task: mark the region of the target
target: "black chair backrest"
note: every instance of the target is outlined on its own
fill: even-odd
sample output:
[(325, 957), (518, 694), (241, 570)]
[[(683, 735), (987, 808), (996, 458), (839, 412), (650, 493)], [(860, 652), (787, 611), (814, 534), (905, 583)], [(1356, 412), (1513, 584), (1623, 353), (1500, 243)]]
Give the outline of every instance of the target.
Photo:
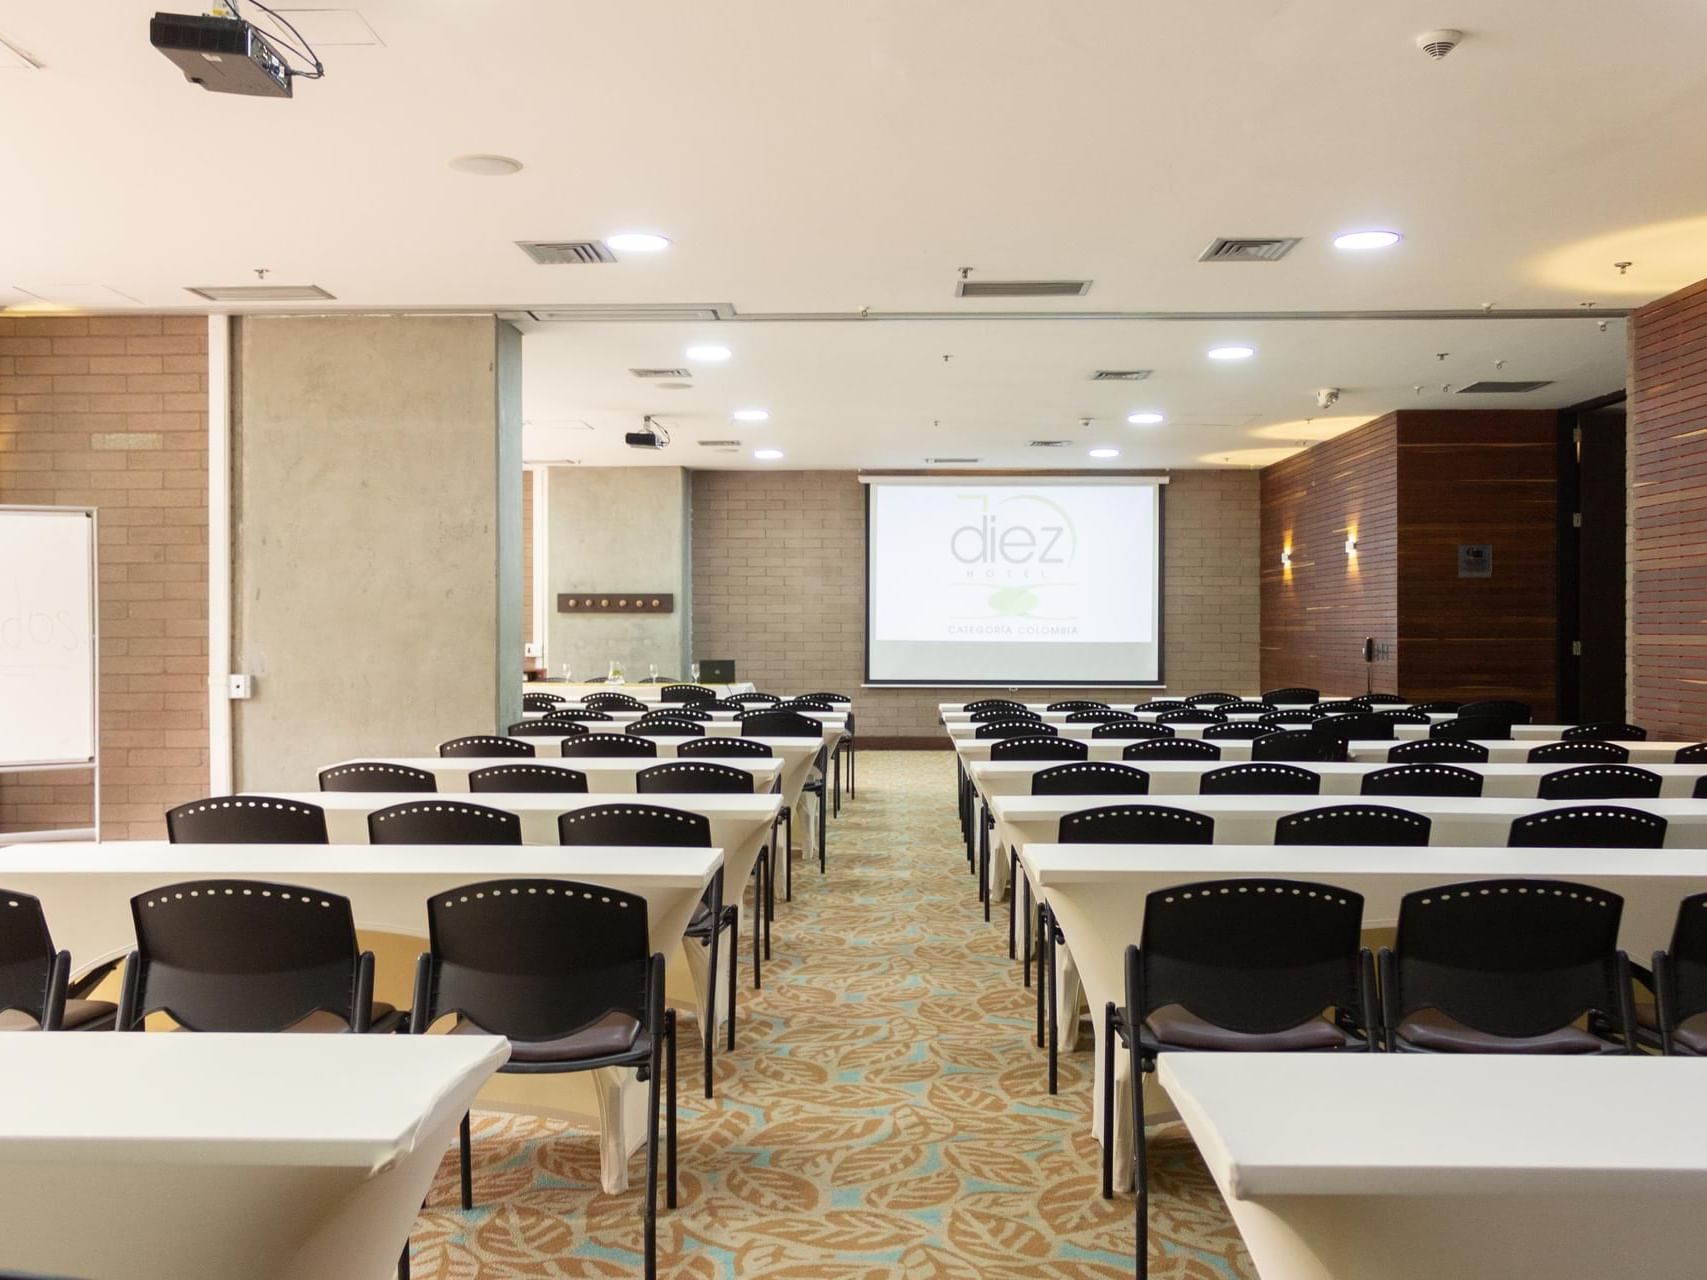
[(1567, 808), (1548, 810), (1520, 817), (1513, 821), (1508, 840), (1509, 847), (1601, 847), (1660, 848), (1664, 846), (1667, 824), (1665, 818), (1640, 810), (1609, 804), (1586, 804)]
[(703, 710), (700, 706), (672, 705), (646, 712), (635, 723), (645, 723), (656, 720), (687, 721), (697, 723), (710, 722), (716, 718), (711, 712)]
[(1153, 715), (1171, 711), (1188, 710), (1192, 709), (1189, 703), (1181, 699), (1154, 699), (1149, 702), (1135, 706), (1135, 711), (1142, 714)]
[(1119, 711), (1104, 707), (1100, 708), (1074, 710), (1068, 713), (1065, 722), (1070, 724), (1083, 723), (1099, 724), (1120, 722), (1135, 723), (1148, 723), (1135, 712)]
[(365, 981), (349, 899), (297, 885), (248, 880), (209, 879), (168, 885), (136, 895), (130, 902), (138, 950), (126, 973), (120, 1029), (135, 1028), (149, 1013), (164, 1012), (188, 1030), (211, 1032), (280, 1032), (316, 1012), (332, 1013), (354, 1030), (365, 1030), (371, 1007), (371, 969)]
[(1390, 740), (1397, 736), (1393, 721), (1388, 717), (1371, 712), (1326, 715), (1317, 720), (1312, 727), (1313, 732), (1331, 736), (1343, 742), (1353, 740)]
[(750, 772), (715, 762), (678, 759), (647, 767), (636, 774), (636, 792), (640, 794), (675, 793), (753, 794), (755, 787), (754, 777)]
[(1663, 781), (1661, 775), (1650, 770), (1623, 764), (1587, 764), (1548, 773), (1539, 780), (1537, 795), (1539, 799), (1555, 800), (1658, 799)]
[(1279, 709), (1264, 700), (1239, 700), (1233, 702), (1220, 704), (1214, 709), (1225, 715), (1250, 715), (1257, 716), (1273, 713)]
[(1431, 700), (1411, 704), (1410, 710), (1431, 714), (1457, 714), (1462, 706), (1461, 702), (1450, 700)]
[(1663, 961), (1654, 965), (1661, 977), (1659, 994), (1669, 1016), (1668, 1025), (1673, 1027), (1696, 1014), (1707, 1010), (1707, 893), (1698, 893), (1684, 898), (1680, 904), (1671, 940)]
[(1318, 844), (1323, 845), (1427, 846), (1432, 822), (1426, 816), (1387, 806), (1353, 803), (1328, 806), (1285, 815), (1277, 821), (1274, 844), (1279, 845)]
[(1463, 703), (1458, 713), (1461, 717), (1502, 719), (1512, 724), (1526, 724), (1532, 721), (1532, 710), (1529, 704), (1521, 701), (1504, 699), (1489, 699)]
[(1238, 740), (1253, 741), (1275, 731), (1273, 727), (1254, 722), (1242, 721), (1240, 722), (1206, 726), (1201, 736), (1209, 740)]
[(728, 698), (694, 704), (697, 709), (704, 711), (738, 712), (746, 708), (740, 703)]
[(1487, 746), (1474, 741), (1450, 741), (1430, 738), (1406, 741), (1388, 749), (1387, 761), (1397, 763), (1440, 763), (1469, 764), (1488, 763), (1490, 753)]
[(659, 691), (660, 701), (668, 703), (699, 704), (716, 700), (716, 690), (693, 684), (666, 684)]
[(1085, 761), (1058, 765), (1038, 771), (1032, 778), (1031, 795), (1143, 795), (1148, 793), (1149, 776), (1145, 771), (1126, 764), (1100, 761)]
[(1483, 794), (1484, 779), (1481, 774), (1455, 765), (1423, 762), (1396, 765), (1372, 771), (1363, 777), (1361, 791), (1363, 796), (1410, 796), (1479, 797)]
[(443, 844), (518, 845), (522, 843), (519, 817), (515, 813), (456, 800), (438, 799), (405, 802), (373, 811), (367, 816), (370, 844)]
[[(802, 697), (792, 699), (778, 703), (773, 709), (779, 711), (797, 711), (817, 714), (834, 713), (837, 709), (834, 704), (823, 700)], [(1025, 712), (1020, 718), (1039, 715), (1034, 712)]]
[(1321, 777), (1314, 772), (1288, 764), (1272, 762), (1248, 762), (1225, 766), (1205, 772), (1199, 781), (1199, 793), (1205, 795), (1263, 795), (1268, 794), (1315, 795), (1320, 793)]
[(1058, 838), (1059, 843), (1157, 843), (1208, 844), (1213, 842), (1214, 822), (1210, 817), (1177, 806), (1147, 805), (1113, 805), (1078, 811), (1060, 819)]
[(513, 756), (518, 757), (531, 757), (535, 755), (535, 749), (532, 743), (520, 741), (513, 737), (492, 735), (470, 735), (442, 742), (439, 747), (440, 758)]
[(1645, 728), (1633, 724), (1614, 722), (1583, 723), (1568, 727), (1561, 733), (1561, 739), (1567, 741), (1645, 741), (1649, 734)]
[(559, 840), (562, 845), (583, 846), (610, 845), (687, 847), (711, 847), (710, 821), (705, 815), (660, 805), (619, 802), (571, 810), (558, 816)]
[(679, 759), (699, 756), (763, 758), (770, 758), (775, 755), (769, 744), (748, 738), (723, 735), (707, 735), (677, 744), (676, 754)]
[(1295, 686), (1272, 689), (1265, 691), (1260, 695), (1263, 701), (1272, 704), (1294, 704), (1313, 705), (1320, 701), (1320, 690), (1308, 687)]
[(203, 799), (178, 806), (165, 813), (170, 843), (289, 843), (328, 844), (324, 810), (315, 805), (258, 795), (235, 795)]
[(1109, 704), (1101, 701), (1080, 699), (1070, 699), (1050, 703), (1046, 705), (1046, 710), (1050, 712), (1066, 712), (1105, 711), (1110, 709)]
[(62, 1009), (68, 964), (59, 961), (40, 902), (34, 896), (0, 888), (0, 1011), (15, 1010), (30, 1016), (40, 1028), (48, 1028), (50, 1010)]
[(608, 757), (657, 757), (657, 744), (647, 736), (624, 733), (591, 733), (565, 740), (560, 750), (562, 756), (568, 758)]
[(737, 703), (744, 707), (774, 705), (781, 701), (780, 696), (765, 692), (751, 692), (742, 694), (729, 696), (728, 701)]
[(1347, 699), (1320, 701), (1312, 708), (1323, 715), (1338, 714), (1354, 714), (1363, 712), (1365, 708), (1357, 702)]
[(547, 711), (565, 702), (566, 698), (559, 694), (544, 692), (523, 692), (523, 710), (532, 710)]
[(1042, 721), (1041, 713), (1019, 706), (995, 706), (982, 708), (969, 714), (969, 722), (976, 724), (1019, 720)]
[(409, 766), (379, 761), (357, 761), (323, 769), (317, 777), (320, 792), (386, 792), (433, 793), (437, 791), (436, 777), (432, 772)]
[(1193, 761), (1220, 760), (1222, 754), (1220, 746), (1216, 743), (1196, 738), (1167, 737), (1132, 742), (1122, 750), (1122, 760), (1169, 761)]
[(583, 706), (590, 709), (613, 710), (644, 711), (648, 709), (648, 704), (630, 695), (612, 691), (592, 693), (583, 699)]
[(1318, 734), (1312, 728), (1273, 731), (1251, 742), (1251, 760), (1256, 761), (1274, 761), (1298, 763), (1334, 762), (1345, 758), (1345, 742), (1331, 736)]
[(817, 702), (825, 702), (833, 704), (851, 704), (852, 700), (851, 696), (831, 691), (816, 691), (802, 696), (806, 699)]
[(1579, 764), (1602, 763), (1628, 763), (1629, 749), (1615, 742), (1595, 740), (1548, 742), (1531, 748), (1526, 756), (1528, 763), (1568, 763)]
[(1451, 741), (1472, 740), (1497, 741), (1511, 740), (1511, 721), (1486, 717), (1465, 717), (1461, 715), (1457, 719), (1431, 724), (1429, 737)]
[(1295, 1027), (1331, 1008), (1364, 1019), (1359, 979), (1362, 896), (1333, 886), (1311, 882), (1253, 878), (1188, 883), (1148, 893), (1140, 944), (1127, 950), (1127, 978), (1134, 1019), (1140, 1021), (1166, 1006), (1177, 1005), (1211, 1025), (1246, 1034), (1274, 1033)]
[(1163, 712), (1156, 716), (1156, 723), (1165, 725), (1172, 724), (1203, 725), (1225, 723), (1227, 718), (1216, 710), (1195, 707), (1182, 710)]
[(993, 761), (1084, 760), (1088, 758), (1088, 743), (1081, 739), (1044, 735), (1031, 735), (998, 740), (992, 744), (989, 757)]
[(706, 737), (705, 725), (697, 721), (659, 715), (647, 717), (626, 726), (625, 734), (647, 737)]
[(1016, 700), (1004, 699), (981, 699), (962, 704), (962, 711), (975, 715), (980, 712), (995, 709), (1007, 709), (1017, 711), (1027, 711), (1025, 704)]
[(513, 723), (506, 728), (507, 735), (514, 737), (532, 737), (563, 738), (579, 736), (589, 732), (585, 724), (569, 721), (557, 721), (550, 717)]
[(1238, 695), (1219, 691), (1191, 694), (1183, 700), (1191, 707), (1215, 707), (1240, 701)]
[(1372, 709), (1383, 706), (1408, 703), (1407, 699), (1396, 693), (1386, 692), (1371, 692), (1356, 696), (1350, 700), (1359, 705)]
[(548, 711), (544, 718), (547, 722), (556, 723), (568, 722), (579, 723), (608, 723), (614, 719), (610, 712), (593, 708), (572, 708), (567, 709)]
[[(823, 738), (823, 721), (792, 711), (765, 711), (761, 712), (748, 712), (740, 718), (742, 736)], [(1028, 725), (1026, 732), (1038, 732), (1038, 726)], [(982, 733), (982, 725), (978, 736), (987, 736)]]
[(1674, 763), (1687, 764), (1700, 764), (1707, 763), (1707, 743), (1698, 743), (1679, 748), (1674, 754)]
[(470, 792), (586, 793), (589, 789), (586, 774), (578, 770), (539, 763), (518, 763), (497, 765), (475, 770), (468, 775)]
[(1101, 723), (1094, 726), (1091, 732), (1091, 738), (1151, 739), (1176, 737), (1176, 732), (1170, 725), (1133, 718)]
[(1274, 711), (1259, 717), (1258, 724), (1271, 728), (1284, 728), (1298, 726), (1311, 726), (1324, 715), (1312, 709)]
[(1592, 885), (1545, 879), (1495, 879), (1449, 884), (1409, 893), (1402, 899), (1391, 967), (1392, 989), (1382, 991), (1390, 1026), (1419, 1011), (1434, 1010), (1483, 1033), (1515, 1037), (1538, 1035), (1567, 1026), (1592, 1010), (1616, 1016), (1620, 1010), (1616, 957), (1623, 898)]
[(1372, 713), (1375, 717), (1386, 720), (1393, 724), (1405, 724), (1428, 725), (1433, 721), (1428, 713), (1406, 708), (1378, 708)]
[(518, 1040), (552, 1039), (579, 1031), (614, 1013), (648, 1024), (650, 951), (646, 899), (607, 887), (555, 879), (519, 879), (479, 882), (436, 894), (428, 902), (430, 953), (423, 982), (418, 979), (412, 1019), (424, 1027), (454, 1012), (486, 1031)]
[(1024, 736), (1057, 736), (1059, 732), (1056, 726), (1045, 724), (1039, 721), (1015, 720), (1004, 720), (983, 723), (978, 725), (974, 732), (974, 737), (979, 740)]

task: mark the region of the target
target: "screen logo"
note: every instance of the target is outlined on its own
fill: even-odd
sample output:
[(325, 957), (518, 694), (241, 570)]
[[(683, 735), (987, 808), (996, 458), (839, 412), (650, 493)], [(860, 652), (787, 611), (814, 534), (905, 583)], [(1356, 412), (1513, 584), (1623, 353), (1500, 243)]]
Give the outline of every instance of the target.
[[(1055, 502), (1036, 494), (1016, 493), (991, 501), (990, 495), (965, 495), (965, 500), (979, 504), (978, 515), (950, 530), (946, 545), (960, 582), (994, 587), (985, 601), (990, 619), (1035, 619), (1044, 599), (1036, 588), (1063, 583), (1077, 555), (1078, 537), (1071, 515)], [(1073, 619), (1056, 617), (1049, 621), (1071, 623)]]

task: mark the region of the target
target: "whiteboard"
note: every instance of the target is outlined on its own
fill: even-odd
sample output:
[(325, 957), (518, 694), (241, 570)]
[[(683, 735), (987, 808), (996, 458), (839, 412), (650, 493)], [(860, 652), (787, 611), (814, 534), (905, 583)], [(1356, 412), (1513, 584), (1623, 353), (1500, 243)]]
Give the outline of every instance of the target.
[(96, 744), (95, 519), (88, 508), (0, 507), (0, 768), (24, 765), (93, 763)]

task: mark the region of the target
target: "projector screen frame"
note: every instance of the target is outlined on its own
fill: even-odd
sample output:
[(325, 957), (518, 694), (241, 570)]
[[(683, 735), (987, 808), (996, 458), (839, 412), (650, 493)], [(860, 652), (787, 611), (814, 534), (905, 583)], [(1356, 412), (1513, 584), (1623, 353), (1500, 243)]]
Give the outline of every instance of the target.
[[(1121, 689), (1150, 690), (1166, 688), (1166, 498), (1169, 476), (1164, 472), (1147, 471), (979, 472), (933, 472), (861, 473), (858, 478), (864, 489), (864, 539), (862, 597), (862, 642), (864, 670), (861, 689), (985, 689), (1015, 691), (1030, 689)], [(1156, 489), (1156, 679), (1137, 681), (1082, 680), (1037, 681), (1033, 680), (888, 681), (871, 679), (871, 489), (874, 482), (894, 484), (942, 484), (962, 481), (981, 484), (1092, 483), (1115, 481), (1149, 483)]]

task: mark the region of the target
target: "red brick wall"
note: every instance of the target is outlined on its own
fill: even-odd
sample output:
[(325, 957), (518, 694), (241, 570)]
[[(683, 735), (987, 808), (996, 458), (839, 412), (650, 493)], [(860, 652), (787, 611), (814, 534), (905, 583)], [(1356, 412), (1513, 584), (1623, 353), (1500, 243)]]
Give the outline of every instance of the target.
[[(107, 839), (160, 837), (166, 807), (206, 794), (208, 774), (207, 697), (207, 320), (202, 317), (0, 317), (0, 503), (96, 506), (99, 522), (102, 832)], [(90, 784), (84, 773), (0, 774), (0, 832), (88, 824)]]

